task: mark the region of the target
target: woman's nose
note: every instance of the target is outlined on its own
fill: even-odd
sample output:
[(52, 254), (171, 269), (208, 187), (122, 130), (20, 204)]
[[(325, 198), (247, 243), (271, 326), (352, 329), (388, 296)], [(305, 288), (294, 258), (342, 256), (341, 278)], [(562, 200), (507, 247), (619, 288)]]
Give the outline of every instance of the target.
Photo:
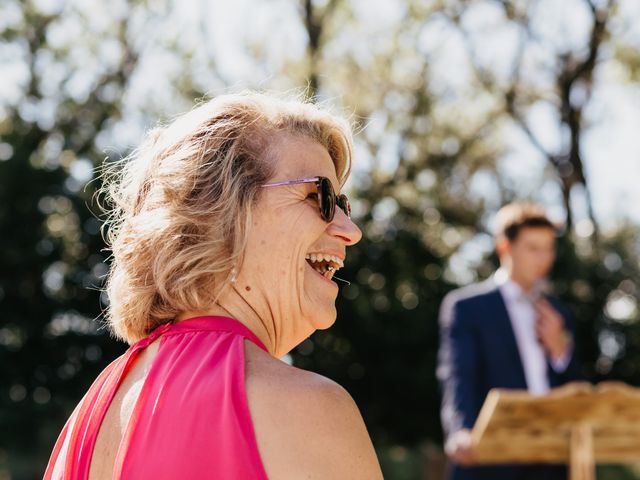
[(333, 221), (329, 225), (327, 230), (331, 235), (341, 237), (348, 247), (359, 242), (362, 237), (362, 233), (358, 226), (351, 220), (342, 209), (336, 208)]

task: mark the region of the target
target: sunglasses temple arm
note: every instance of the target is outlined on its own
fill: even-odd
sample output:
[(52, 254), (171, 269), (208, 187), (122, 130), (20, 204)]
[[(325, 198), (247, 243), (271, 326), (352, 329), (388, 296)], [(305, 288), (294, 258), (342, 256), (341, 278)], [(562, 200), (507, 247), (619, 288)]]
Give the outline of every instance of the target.
[(296, 185), (300, 184), (318, 182), (318, 177), (312, 177), (308, 178), (293, 180), (279, 182), (260, 185), (264, 188), (269, 187)]

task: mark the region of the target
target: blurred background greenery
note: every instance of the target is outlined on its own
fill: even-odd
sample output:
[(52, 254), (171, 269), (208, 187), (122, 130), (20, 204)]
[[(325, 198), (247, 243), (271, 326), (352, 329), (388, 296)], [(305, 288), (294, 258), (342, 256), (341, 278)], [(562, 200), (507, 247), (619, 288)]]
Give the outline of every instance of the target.
[[(490, 276), (496, 264), (489, 233), (490, 218), (500, 205), (515, 198), (544, 202), (555, 219), (566, 222), (553, 279), (556, 293), (571, 307), (577, 321), (577, 347), (591, 380), (616, 379), (640, 385), (639, 269), (640, 252), (639, 141), (636, 128), (640, 123), (640, 6), (637, 1), (573, 0), (237, 0), (111, 0), (0, 0), (0, 480), (40, 479), (55, 439), (69, 413), (100, 370), (127, 347), (110, 338), (99, 317), (106, 302), (99, 291), (108, 263), (93, 194), (99, 185), (92, 170), (106, 159), (119, 159), (133, 149), (147, 128), (191, 107), (195, 99), (245, 87), (275, 90), (304, 88), (307, 94), (350, 116), (358, 129), (354, 173), (347, 186), (365, 239), (351, 251), (342, 276), (353, 282), (340, 290), (337, 325), (302, 343), (291, 355), (295, 365), (325, 374), (345, 386), (359, 404), (389, 479), (440, 479), (443, 457), (435, 363), (438, 340), (437, 312), (443, 295), (456, 286)], [(600, 467), (598, 479), (640, 478), (632, 467)]]

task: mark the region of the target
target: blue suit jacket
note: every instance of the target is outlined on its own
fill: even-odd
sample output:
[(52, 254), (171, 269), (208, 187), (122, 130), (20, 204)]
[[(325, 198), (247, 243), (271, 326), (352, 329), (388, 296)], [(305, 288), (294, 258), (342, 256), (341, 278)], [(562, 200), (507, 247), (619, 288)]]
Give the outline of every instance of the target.
[[(493, 388), (527, 389), (524, 371), (508, 312), (501, 293), (492, 279), (482, 283), (456, 290), (445, 297), (440, 310), (440, 330), (441, 338), (437, 373), (442, 389), (442, 401), (441, 416), (446, 437), (462, 428), (472, 428), (488, 392)], [(567, 478), (564, 469), (556, 467), (512, 466), (464, 468), (453, 465), (450, 478), (457, 480), (477, 480), (481, 479), (502, 480)], [(570, 381), (581, 379), (580, 368), (574, 352), (566, 370), (559, 375), (549, 365), (547, 370), (550, 386), (555, 387)], [(550, 302), (563, 316), (567, 330), (572, 331), (572, 325), (568, 311), (556, 300), (549, 298)]]

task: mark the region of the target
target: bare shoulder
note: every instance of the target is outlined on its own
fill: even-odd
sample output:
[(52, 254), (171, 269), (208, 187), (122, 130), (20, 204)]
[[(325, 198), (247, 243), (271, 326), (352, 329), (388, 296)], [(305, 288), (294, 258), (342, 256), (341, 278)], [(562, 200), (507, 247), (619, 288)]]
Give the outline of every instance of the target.
[(312, 479), (373, 479), (382, 478), (375, 452), (361, 415), (355, 403), (346, 390), (336, 383), (320, 375), (290, 366), (259, 351), (252, 345), (247, 345), (247, 394), (261, 457), (270, 478), (277, 479), (299, 478)]

